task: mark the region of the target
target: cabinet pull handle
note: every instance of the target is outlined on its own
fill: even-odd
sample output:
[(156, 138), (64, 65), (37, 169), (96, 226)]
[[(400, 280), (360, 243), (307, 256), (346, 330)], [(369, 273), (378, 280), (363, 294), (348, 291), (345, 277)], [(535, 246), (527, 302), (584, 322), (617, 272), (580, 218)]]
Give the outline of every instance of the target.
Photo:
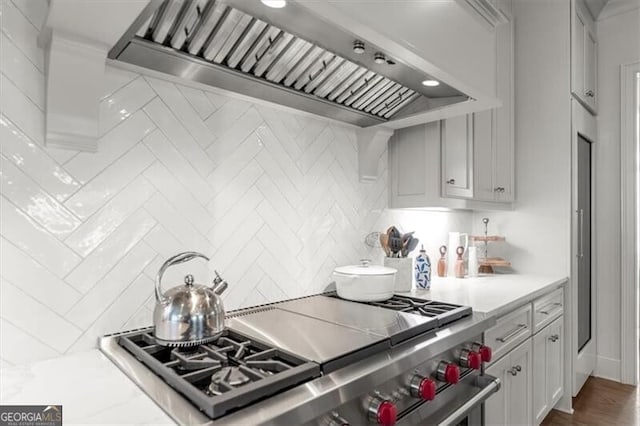
[(549, 339), (551, 342), (555, 342), (559, 339), (559, 335), (557, 334), (550, 336)]
[(584, 249), (583, 245), (584, 233), (584, 209), (579, 209), (575, 211), (578, 215), (578, 235), (579, 239), (578, 246), (578, 251), (575, 256), (579, 258), (584, 258)]
[(505, 192), (505, 188), (503, 187), (496, 187), (495, 189), (494, 187), (494, 192), (504, 193)]
[(527, 324), (518, 324), (513, 330), (506, 335), (505, 336), (496, 338), (496, 340), (502, 343), (504, 343), (516, 336), (520, 331), (527, 328)]
[(455, 179), (450, 179), (446, 181), (447, 184), (454, 185), (455, 183)]
[(593, 90), (587, 90), (585, 93), (586, 96), (589, 97), (593, 97), (591, 98), (595, 97), (595, 94)]
[(513, 376), (516, 376), (518, 373), (518, 369), (517, 371), (516, 367), (513, 367), (507, 372)]
[(543, 309), (545, 310), (540, 310), (536, 311), (538, 312), (545, 315), (549, 315), (553, 310), (548, 310), (547, 307), (556, 306), (562, 306), (562, 303), (556, 302), (555, 302), (544, 306)]

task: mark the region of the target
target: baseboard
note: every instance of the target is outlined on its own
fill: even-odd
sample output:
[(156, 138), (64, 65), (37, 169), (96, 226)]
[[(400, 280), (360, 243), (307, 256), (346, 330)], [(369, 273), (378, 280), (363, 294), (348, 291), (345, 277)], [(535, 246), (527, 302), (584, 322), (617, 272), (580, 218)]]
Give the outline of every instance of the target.
[(601, 356), (597, 356), (596, 363), (596, 367), (593, 373), (594, 376), (619, 382), (621, 381), (620, 371), (621, 365), (620, 360), (613, 359)]

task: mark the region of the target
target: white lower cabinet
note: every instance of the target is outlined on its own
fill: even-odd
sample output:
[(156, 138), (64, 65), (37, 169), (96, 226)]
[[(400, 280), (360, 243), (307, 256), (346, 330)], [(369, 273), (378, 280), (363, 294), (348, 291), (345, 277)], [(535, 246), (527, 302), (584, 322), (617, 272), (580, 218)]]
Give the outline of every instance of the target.
[(527, 425), (531, 423), (532, 415), (532, 354), (531, 339), (529, 338), (502, 358), (489, 366), (486, 370), (487, 374), (500, 378), (502, 385), (499, 391), (488, 399), (485, 403), (485, 421), (487, 425)]
[(540, 424), (563, 395), (563, 381), (564, 373), (563, 369), (564, 357), (563, 345), (564, 340), (563, 331), (563, 316), (561, 316), (544, 328), (533, 337), (533, 407), (535, 424)]

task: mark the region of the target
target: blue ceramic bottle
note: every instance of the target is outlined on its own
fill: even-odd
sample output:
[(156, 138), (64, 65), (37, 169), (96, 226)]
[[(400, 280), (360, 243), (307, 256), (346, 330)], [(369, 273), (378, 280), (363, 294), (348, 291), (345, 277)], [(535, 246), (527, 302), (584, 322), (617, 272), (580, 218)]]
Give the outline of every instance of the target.
[(416, 257), (415, 262), (414, 275), (417, 288), (422, 289), (429, 289), (431, 284), (431, 263), (429, 258), (424, 249), (424, 246), (422, 246), (418, 256)]

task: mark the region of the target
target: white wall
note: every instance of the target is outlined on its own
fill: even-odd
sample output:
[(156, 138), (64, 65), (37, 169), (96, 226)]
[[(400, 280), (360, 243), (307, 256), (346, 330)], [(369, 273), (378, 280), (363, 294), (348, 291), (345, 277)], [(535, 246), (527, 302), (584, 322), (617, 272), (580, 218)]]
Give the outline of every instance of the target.
[(473, 220), (474, 232), (481, 232), (485, 229), (480, 218), (486, 217), (490, 218), (489, 233), (507, 236), (506, 244), (495, 244), (490, 247), (490, 255), (502, 255), (511, 261), (514, 269), (519, 272), (570, 275), (570, 252), (571, 150), (570, 127), (571, 117), (569, 69), (570, 53), (568, 2), (553, 0), (514, 0), (513, 9), (515, 24), (514, 40), (515, 44), (515, 196), (514, 211), (502, 212), (476, 212)]
[(597, 180), (595, 189), (598, 202), (596, 212), (598, 221), (596, 225), (597, 245), (595, 254), (598, 258), (597, 287), (598, 310), (597, 315), (598, 366), (595, 374), (616, 380), (620, 380), (620, 311), (621, 301), (620, 248), (621, 240), (620, 227), (621, 207), (620, 188), (621, 183), (620, 164), (620, 65), (640, 61), (640, 8), (597, 21), (598, 47), (598, 138), (595, 149), (597, 174)]
[(44, 54), (36, 45), (37, 32), (46, 14), (46, 0), (0, 0), (2, 23), (0, 59), (1, 221), (0, 232), (0, 367), (92, 348), (101, 334), (151, 324), (153, 278), (163, 260), (183, 250), (198, 250), (212, 257), (209, 265), (197, 260), (167, 273), (166, 284), (179, 283), (187, 271), (193, 272), (199, 283), (211, 282), (214, 267), (230, 282), (224, 298), (227, 310), (318, 292), (328, 284), (333, 267), (370, 256), (381, 262), (381, 250), (365, 247), (364, 238), (369, 231), (386, 229), (392, 223), (417, 232), (433, 256), (450, 229), (469, 231), (470, 213), (387, 212), (386, 152), (379, 161), (380, 178), (373, 184), (358, 183), (354, 130), (319, 118), (276, 109), (211, 90), (182, 85), (108, 66), (101, 104), (99, 153), (93, 154), (44, 148)]

